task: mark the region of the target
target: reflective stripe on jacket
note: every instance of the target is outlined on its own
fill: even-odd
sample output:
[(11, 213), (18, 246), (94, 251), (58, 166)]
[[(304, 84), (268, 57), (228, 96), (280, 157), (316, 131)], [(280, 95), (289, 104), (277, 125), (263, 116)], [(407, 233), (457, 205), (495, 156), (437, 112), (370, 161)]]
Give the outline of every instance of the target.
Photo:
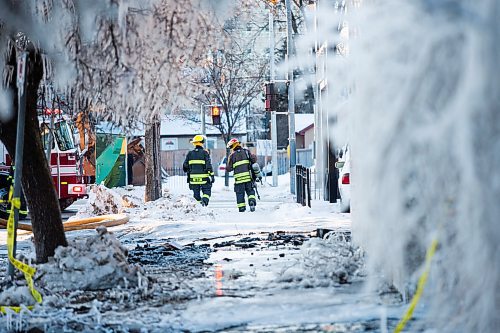
[(205, 184), (209, 181), (210, 177), (214, 174), (209, 153), (201, 147), (197, 147), (190, 151), (189, 151), (183, 164), (183, 170), (188, 173), (189, 181), (190, 184), (197, 185)]
[(235, 184), (239, 184), (253, 181), (252, 180), (251, 165), (256, 162), (256, 158), (246, 149), (239, 147), (238, 146), (231, 154), (228, 159), (227, 168), (229, 172), (234, 171)]

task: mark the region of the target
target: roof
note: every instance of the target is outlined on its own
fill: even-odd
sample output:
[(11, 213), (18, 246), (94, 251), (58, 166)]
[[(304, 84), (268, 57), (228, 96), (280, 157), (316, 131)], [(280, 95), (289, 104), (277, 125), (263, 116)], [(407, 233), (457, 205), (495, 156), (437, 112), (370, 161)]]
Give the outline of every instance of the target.
[(314, 126), (314, 114), (312, 113), (310, 114), (295, 114), (295, 132), (301, 134)]
[[(195, 134), (199, 134), (201, 131), (201, 121), (198, 119), (190, 119), (183, 115), (167, 115), (162, 117), (160, 132), (160, 136), (191, 136)], [(130, 131), (124, 131), (122, 127), (117, 126), (110, 122), (100, 122), (97, 126), (97, 132), (113, 134), (124, 134), (126, 133), (133, 136), (145, 136), (144, 124), (138, 124), (137, 129)], [(220, 135), (220, 131), (213, 125), (209, 124), (211, 118), (207, 117), (206, 122), (206, 135)], [(242, 120), (240, 126), (237, 126), (233, 132), (234, 135), (242, 135), (246, 134), (246, 126)]]
[[(194, 134), (199, 134), (201, 131), (201, 121), (198, 119), (192, 119), (187, 117), (183, 115), (167, 115), (162, 118), (160, 133), (161, 136), (191, 136)], [(208, 116), (206, 119), (206, 135), (220, 135), (220, 131), (214, 126), (210, 124), (211, 119)], [(243, 121), (241, 124), (234, 129), (233, 134), (246, 134), (246, 126)]]
[(121, 126), (115, 125), (114, 123), (106, 121), (100, 121), (96, 126), (96, 132), (99, 133), (103, 133), (117, 135), (143, 136), (144, 136), (145, 131), (144, 130), (144, 125), (142, 124), (138, 124), (136, 129), (128, 130), (130, 131), (125, 131), (123, 127)]

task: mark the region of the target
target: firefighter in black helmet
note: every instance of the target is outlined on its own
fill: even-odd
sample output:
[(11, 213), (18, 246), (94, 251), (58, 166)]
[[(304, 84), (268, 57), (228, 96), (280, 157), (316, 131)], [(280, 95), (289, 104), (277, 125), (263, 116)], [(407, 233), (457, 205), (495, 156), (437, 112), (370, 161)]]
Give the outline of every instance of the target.
[(236, 194), (237, 206), (240, 212), (244, 212), (246, 210), (245, 193), (248, 195), (248, 204), (251, 212), (255, 211), (256, 201), (256, 197), (253, 183), (252, 166), (256, 161), (256, 157), (250, 153), (248, 149), (241, 147), (240, 142), (234, 138), (227, 143), (227, 148), (232, 150), (232, 151), (228, 158), (227, 167), (228, 172), (234, 171), (234, 179), (235, 181), (234, 190)]
[[(213, 170), (209, 153), (202, 147), (206, 139), (201, 135), (195, 135), (191, 141), (191, 142), (195, 147), (193, 150), (189, 151), (183, 164), (183, 169), (186, 173), (187, 171), (189, 187), (193, 192), (194, 198), (204, 206), (207, 206), (209, 202), (211, 194), (211, 187), (215, 180)], [(202, 196), (200, 195), (200, 191), (202, 192)]]

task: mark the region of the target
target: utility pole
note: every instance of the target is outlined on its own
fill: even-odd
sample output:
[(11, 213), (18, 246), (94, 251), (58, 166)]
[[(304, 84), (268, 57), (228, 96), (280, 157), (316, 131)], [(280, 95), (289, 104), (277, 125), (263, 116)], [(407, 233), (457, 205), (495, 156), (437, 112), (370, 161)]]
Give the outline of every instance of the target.
[(317, 69), (320, 67), (319, 58), (318, 23), (318, 0), (315, 3), (310, 5), (309, 7), (313, 14), (314, 44), (314, 67), (315, 69), (313, 87), (314, 98), (315, 102), (314, 107), (314, 151), (316, 175), (315, 178), (315, 199), (319, 199), (321, 198), (324, 185), (323, 178), (324, 180), (324, 155), (322, 146), (324, 141), (323, 135), (322, 116), (321, 116), (323, 109), (320, 100), (320, 92), (319, 85), (320, 79), (325, 79), (319, 76)]
[[(25, 51), (18, 59), (17, 79), (18, 97), (18, 110), (17, 129), (15, 153), (14, 187), (12, 200), (13, 201), (21, 197), (22, 193), (21, 182), (23, 167), (24, 137), (26, 106), (26, 96), (25, 92), (26, 86), (25, 81), (25, 77), (28, 58)], [(19, 210), (20, 208), (13, 205), (14, 213), (14, 223), (13, 238), (12, 257), (16, 258), (16, 246), (17, 230), (19, 218)], [(14, 267), (9, 259), (8, 273), (13, 282), (14, 277)]]
[[(277, 120), (276, 109), (271, 112), (271, 132), (272, 150), (271, 154), (272, 166), (272, 186), (277, 188), (278, 184), (278, 172), (277, 149)], [(270, 3), (269, 22), (269, 39), (270, 61), (270, 81), (274, 83), (275, 77), (275, 51), (274, 20), (274, 15), (275, 5)]]
[(293, 67), (291, 64), (293, 50), (292, 45), (292, 32), (291, 9), (291, 0), (285, 0), (287, 24), (287, 65), (288, 73), (287, 78), (289, 83), (288, 90), (288, 103), (289, 125), (289, 138), (290, 160), (290, 192), (295, 195), (295, 178), (296, 156), (295, 124), (295, 116), (294, 93), (294, 86)]

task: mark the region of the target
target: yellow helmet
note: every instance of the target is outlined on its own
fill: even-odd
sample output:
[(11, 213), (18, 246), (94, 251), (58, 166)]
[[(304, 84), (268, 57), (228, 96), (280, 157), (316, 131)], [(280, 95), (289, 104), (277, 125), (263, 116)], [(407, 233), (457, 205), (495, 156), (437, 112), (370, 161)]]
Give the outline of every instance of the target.
[(203, 135), (196, 135), (189, 141), (194, 145), (203, 145), (205, 141), (205, 139)]
[(232, 149), (237, 146), (240, 145), (240, 141), (239, 143), (238, 139), (234, 138), (230, 140), (229, 140), (227, 144), (227, 148), (230, 149)]

